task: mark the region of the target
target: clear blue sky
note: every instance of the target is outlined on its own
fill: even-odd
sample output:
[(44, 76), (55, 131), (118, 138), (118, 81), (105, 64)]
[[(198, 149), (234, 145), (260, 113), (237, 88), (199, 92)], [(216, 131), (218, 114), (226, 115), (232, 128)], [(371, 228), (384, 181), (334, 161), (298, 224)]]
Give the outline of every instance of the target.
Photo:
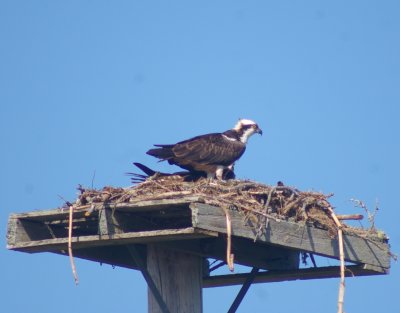
[[(373, 209), (377, 198), (381, 209), (376, 219), (377, 226), (389, 234), (393, 251), (400, 253), (399, 209), (400, 111), (400, 3), (396, 1), (253, 1), (2, 1), (0, 5), (0, 168), (0, 216), (3, 247), (0, 251), (2, 300), (0, 305), (3, 312), (147, 312), (146, 286), (139, 272), (76, 260), (81, 285), (74, 287), (68, 258), (50, 254), (27, 254), (5, 250), (6, 223), (9, 213), (54, 208), (63, 204), (58, 195), (71, 200), (75, 199), (77, 183), (90, 186), (95, 171), (94, 186), (129, 186), (129, 181), (124, 172), (133, 170), (131, 162), (138, 161), (163, 170), (173, 170), (144, 154), (155, 143), (171, 143), (199, 134), (230, 129), (239, 117), (253, 118), (263, 128), (264, 136), (252, 138), (245, 154), (236, 166), (237, 176), (271, 184), (279, 180), (302, 189), (336, 193), (333, 202), (339, 212), (363, 213), (351, 206), (350, 198), (362, 199)], [(336, 312), (338, 279), (256, 285), (252, 286), (238, 312)], [(346, 312), (377, 312), (397, 305), (400, 273), (398, 264), (392, 263), (392, 273), (387, 276), (348, 279), (345, 301)], [(204, 312), (225, 312), (232, 302), (239, 287), (204, 290)], [(321, 265), (329, 265), (331, 261), (321, 261)]]

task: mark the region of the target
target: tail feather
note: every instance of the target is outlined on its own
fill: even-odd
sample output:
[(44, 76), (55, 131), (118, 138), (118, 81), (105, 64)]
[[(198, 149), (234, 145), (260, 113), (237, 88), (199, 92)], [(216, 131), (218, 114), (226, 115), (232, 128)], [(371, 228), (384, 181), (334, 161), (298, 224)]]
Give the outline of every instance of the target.
[(131, 183), (133, 184), (137, 184), (145, 181), (149, 176), (135, 173), (129, 172), (126, 173), (126, 175), (131, 176)]
[(134, 162), (132, 163), (146, 174), (149, 176), (151, 176), (155, 174), (157, 172), (153, 170), (142, 164), (137, 162)]
[(174, 154), (172, 150), (173, 145), (154, 145), (161, 148), (159, 148), (151, 149), (146, 152), (147, 154), (163, 160), (167, 160), (173, 158), (174, 156)]

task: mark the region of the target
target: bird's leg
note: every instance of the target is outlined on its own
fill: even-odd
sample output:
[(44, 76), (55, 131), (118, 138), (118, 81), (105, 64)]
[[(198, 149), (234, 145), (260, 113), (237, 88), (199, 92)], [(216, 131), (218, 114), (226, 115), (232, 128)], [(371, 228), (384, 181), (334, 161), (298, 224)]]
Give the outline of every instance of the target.
[(223, 178), (223, 172), (224, 168), (222, 166), (217, 168), (215, 173), (207, 173), (208, 184), (211, 185), (218, 185), (218, 181), (221, 181)]
[(207, 174), (207, 184), (209, 185), (213, 184), (213, 182), (215, 178), (216, 174), (215, 176), (215, 173), (209, 172)]
[(223, 179), (223, 175), (224, 167), (220, 166), (219, 166), (216, 171), (215, 175), (218, 180), (222, 180)]

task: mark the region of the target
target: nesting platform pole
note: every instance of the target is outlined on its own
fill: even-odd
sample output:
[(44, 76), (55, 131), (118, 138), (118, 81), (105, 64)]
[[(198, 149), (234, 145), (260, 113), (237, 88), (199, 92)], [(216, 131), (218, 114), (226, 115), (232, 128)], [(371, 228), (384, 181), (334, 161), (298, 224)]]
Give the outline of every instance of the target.
[[(171, 313), (174, 312), (185, 312), (202, 313), (202, 275), (203, 259), (199, 256), (182, 252), (175, 251), (156, 244), (149, 244), (147, 250), (147, 269), (149, 273), (154, 279), (155, 284)], [(148, 294), (148, 313), (163, 313), (151, 289), (149, 287)]]

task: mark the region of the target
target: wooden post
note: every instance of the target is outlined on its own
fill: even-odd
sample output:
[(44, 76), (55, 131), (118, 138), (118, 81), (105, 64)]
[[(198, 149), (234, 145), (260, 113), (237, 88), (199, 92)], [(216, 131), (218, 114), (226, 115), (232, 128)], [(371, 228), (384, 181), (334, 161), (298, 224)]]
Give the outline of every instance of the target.
[[(202, 258), (198, 256), (169, 249), (157, 244), (149, 244), (147, 248), (147, 268), (168, 308), (171, 313), (185, 312), (202, 313), (202, 269), (203, 265)], [(162, 313), (160, 308), (150, 289), (148, 289), (148, 313)]]

